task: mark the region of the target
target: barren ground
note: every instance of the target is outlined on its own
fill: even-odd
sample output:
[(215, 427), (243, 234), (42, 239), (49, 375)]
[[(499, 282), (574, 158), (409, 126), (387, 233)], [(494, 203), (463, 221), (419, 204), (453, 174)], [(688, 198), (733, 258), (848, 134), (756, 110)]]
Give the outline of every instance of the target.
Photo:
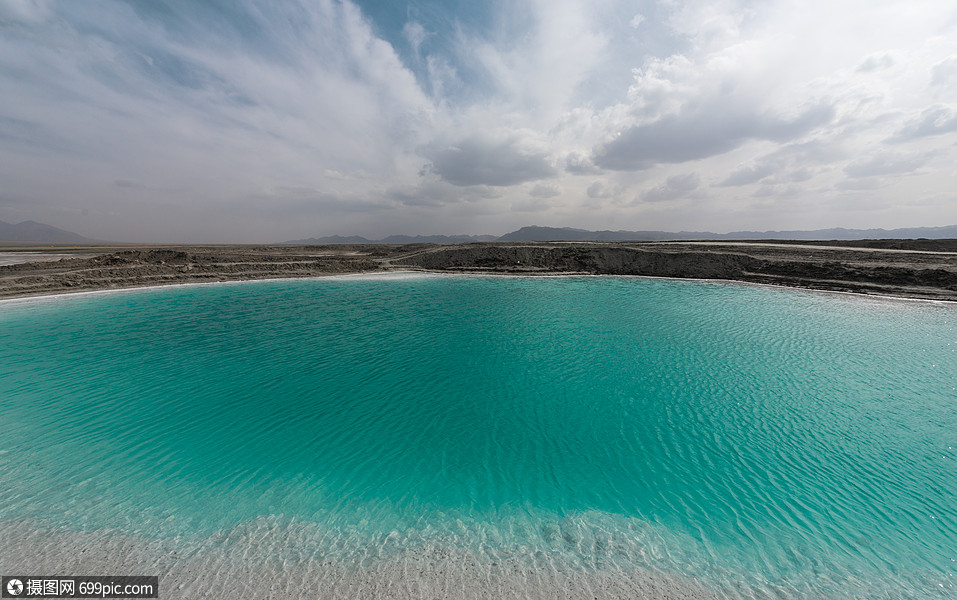
[(550, 242), (538, 243), (484, 243), (452, 245), (218, 246), (8, 246), (0, 249), (11, 263), (19, 253), (28, 262), (0, 265), (0, 299), (70, 292), (182, 283), (321, 276), (335, 274), (415, 270), (501, 274), (549, 274), (564, 273), (632, 275), (733, 280), (804, 288), (942, 300), (957, 301), (957, 240), (866, 240), (851, 242), (722, 242), (639, 242), (617, 243)]

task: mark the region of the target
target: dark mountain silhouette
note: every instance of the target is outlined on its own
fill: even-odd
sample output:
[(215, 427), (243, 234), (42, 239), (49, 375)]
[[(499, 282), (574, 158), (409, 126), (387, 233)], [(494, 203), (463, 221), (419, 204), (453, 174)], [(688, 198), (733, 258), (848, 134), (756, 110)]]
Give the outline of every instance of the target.
[(496, 236), (486, 235), (471, 236), (467, 235), (454, 235), (450, 236), (438, 235), (422, 236), (394, 235), (378, 240), (372, 240), (359, 236), (343, 236), (335, 235), (316, 238), (311, 238), (282, 242), (282, 244), (299, 245), (359, 244), (401, 244), (420, 243), (455, 244), (497, 240)]
[(379, 243), (360, 236), (346, 236), (334, 235), (315, 238), (308, 238), (283, 242), (280, 244), (299, 245), (319, 245), (342, 244), (362, 244)]
[(815, 230), (765, 231), (739, 231), (722, 234), (707, 232), (622, 231), (593, 231), (578, 229), (531, 226), (522, 228), (499, 237), (497, 241), (653, 241), (680, 240), (851, 240), (874, 239), (950, 239), (957, 238), (957, 225), (941, 227), (904, 228), (891, 230), (879, 229), (854, 229), (836, 228)]
[(15, 224), (0, 221), (0, 241), (7, 242), (28, 242), (32, 243), (41, 242), (59, 244), (94, 244), (100, 242), (75, 233), (37, 222), (28, 220)]
[(324, 245), (331, 244), (393, 244), (426, 243), (449, 244), (492, 241), (511, 242), (578, 241), (601, 241), (606, 242), (623, 241), (716, 240), (854, 240), (877, 239), (957, 239), (957, 224), (952, 226), (891, 229), (853, 229), (837, 228), (813, 230), (759, 231), (739, 231), (721, 234), (711, 232), (621, 231), (594, 231), (581, 229), (534, 226), (527, 226), (499, 237), (487, 235), (419, 236), (395, 235), (378, 240), (372, 240), (359, 236), (330, 236), (289, 241), (282, 244)]

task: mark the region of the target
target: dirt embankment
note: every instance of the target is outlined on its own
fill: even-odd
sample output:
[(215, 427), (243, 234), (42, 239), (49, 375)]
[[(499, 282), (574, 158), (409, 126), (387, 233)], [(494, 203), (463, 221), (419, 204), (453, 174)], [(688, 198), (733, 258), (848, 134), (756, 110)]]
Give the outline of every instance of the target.
[(363, 252), (353, 249), (314, 247), (310, 248), (286, 247), (182, 247), (178, 248), (154, 248), (120, 249), (88, 258), (67, 258), (53, 262), (33, 262), (0, 266), (0, 297), (28, 296), (73, 291), (136, 287), (180, 283), (316, 276), (379, 270), (381, 266), (372, 252)]
[(950, 300), (957, 300), (957, 254), (886, 249), (766, 244), (707, 244), (685, 243), (603, 244), (553, 244), (511, 245), (477, 244), (429, 249), (392, 262), (396, 265), (406, 265), (439, 271), (521, 273), (547, 273), (574, 272), (595, 274), (634, 275), (684, 278), (724, 279), (818, 289)]
[(517, 273), (577, 273), (699, 278), (733, 278), (753, 265), (754, 261), (745, 255), (695, 251), (659, 251), (613, 245), (596, 245), (578, 245), (544, 246), (519, 245), (509, 246), (473, 245), (442, 248), (416, 254), (407, 258), (393, 261), (393, 264), (415, 266), (431, 270), (483, 271)]
[(192, 246), (108, 248), (96, 247), (58, 248), (49, 252), (80, 254), (75, 258), (0, 266), (0, 298), (86, 290), (121, 288), (178, 283), (318, 276), (333, 274), (418, 269), (431, 271), (518, 274), (574, 273), (734, 280), (819, 289), (957, 301), (957, 252), (943, 251), (949, 245), (934, 244), (934, 251), (882, 246), (849, 246), (843, 243), (709, 242), (591, 243), (484, 243), (442, 246), (422, 244), (404, 245), (322, 246)]

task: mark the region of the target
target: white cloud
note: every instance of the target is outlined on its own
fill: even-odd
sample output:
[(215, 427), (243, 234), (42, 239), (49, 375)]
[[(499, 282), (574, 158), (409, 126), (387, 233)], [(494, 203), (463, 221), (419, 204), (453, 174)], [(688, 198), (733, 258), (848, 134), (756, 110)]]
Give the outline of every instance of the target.
[(775, 172), (774, 166), (768, 163), (760, 163), (741, 167), (734, 171), (730, 175), (717, 185), (721, 187), (746, 185), (758, 182), (774, 174)]
[(467, 36), (461, 40), (462, 52), (477, 60), (492, 81), (496, 92), (494, 103), (498, 112), (508, 117), (517, 111), (521, 119), (517, 124), (547, 128), (567, 110), (577, 88), (601, 60), (606, 58), (607, 40), (603, 33), (593, 30), (585, 9), (587, 5), (573, 0), (534, 0), (530, 7), (530, 24), (518, 39), (488, 40)]
[(422, 44), (427, 39), (428, 35), (424, 28), (421, 24), (414, 21), (408, 21), (403, 28), (403, 32), (408, 42), (415, 52), (418, 53)]
[(897, 142), (913, 141), (917, 139), (957, 132), (957, 109), (941, 105), (935, 105), (921, 111), (920, 115), (908, 120), (890, 141)]
[(869, 72), (887, 69), (893, 66), (896, 62), (890, 53), (879, 53), (868, 56), (857, 68), (856, 71), (861, 72)]
[(538, 198), (552, 198), (561, 195), (561, 188), (554, 184), (546, 184), (542, 183), (534, 186), (529, 192), (530, 196)]
[(9, 22), (18, 21), (29, 23), (35, 23), (49, 18), (53, 13), (50, 0), (0, 0), (0, 23), (7, 21)]
[(600, 171), (587, 156), (584, 156), (578, 153), (571, 153), (566, 156), (565, 168), (568, 173), (575, 174), (598, 174)]
[[(4, 112), (38, 128), (30, 143), (61, 149), (56, 160), (38, 159), (27, 170), (75, 172), (77, 161), (102, 165), (83, 168), (88, 174), (103, 169), (111, 178), (143, 182), (140, 197), (154, 199), (145, 190), (169, 188), (171, 179), (180, 192), (163, 197), (172, 206), (185, 206), (194, 198), (206, 203), (250, 208), (244, 198), (276, 185), (311, 188), (355, 198), (368, 185), (357, 179), (324, 178), (324, 172), (352, 173), (363, 172), (391, 178), (422, 164), (414, 150), (428, 132), (433, 107), (389, 45), (374, 36), (359, 11), (352, 5), (323, 2), (296, 15), (314, 34), (289, 57), (238, 51), (231, 40), (213, 37), (184, 42), (166, 30), (127, 11), (112, 12), (110, 27), (123, 32), (123, 38), (82, 26), (56, 30), (55, 37), (17, 41), (32, 50), (29, 58), (1, 49), (3, 62), (20, 61), (44, 66), (9, 86)], [(39, 181), (26, 182), (21, 172), (22, 192), (59, 197), (55, 187)], [(277, 215), (301, 200), (279, 193), (268, 195)], [(135, 223), (136, 205), (119, 201), (132, 195), (130, 187), (112, 200)], [(129, 227), (128, 235), (151, 236), (162, 219)], [(273, 36), (285, 36), (280, 17), (260, 24)], [(96, 186), (74, 192), (81, 196), (97, 197), (104, 191)], [(175, 79), (191, 73), (203, 75), (195, 82)], [(330, 204), (316, 201), (314, 213), (326, 212)], [(0, 153), (23, 152), (7, 143)], [(116, 237), (117, 233), (95, 232), (100, 238)], [(152, 65), (140, 56), (153, 56)]]
[(595, 181), (587, 188), (586, 193), (589, 198), (597, 199), (602, 198), (610, 198), (614, 196), (613, 190), (606, 188), (605, 184), (601, 181)]
[[(93, 237), (175, 238), (269, 241), (336, 233), (502, 233), (547, 216), (555, 226), (677, 229), (786, 229), (796, 217), (807, 227), (920, 224), (908, 218), (923, 198), (941, 198), (957, 187), (957, 103), (957, 12), (950, 2), (759, 2), (751, 0), (665, 1), (640, 9), (622, 2), (589, 3), (570, 0), (489, 6), (488, 22), (473, 23), (452, 13), (430, 22), (428, 14), (411, 12), (389, 32), (348, 0), (286, 1), (265, 5), (236, 0), (213, 23), (206, 3), (182, 3), (162, 13), (149, 3), (58, 3), (0, 0), (0, 180), (5, 181), (0, 213), (50, 221)], [(868, 223), (834, 222), (850, 214), (841, 204), (866, 187), (882, 212), (853, 212)], [(957, 207), (938, 203), (939, 221), (957, 222)], [(690, 200), (696, 211), (678, 210)]]
[(844, 170), (847, 175), (852, 178), (865, 178), (895, 175), (911, 173), (923, 166), (929, 161), (930, 156), (907, 156), (888, 154), (881, 154), (867, 159), (854, 161), (847, 165)]
[(700, 177), (695, 173), (686, 173), (677, 175), (668, 178), (664, 184), (644, 191), (640, 196), (640, 201), (651, 202), (659, 202), (676, 200), (685, 197), (699, 187), (700, 183)]
[(953, 89), (957, 88), (957, 56), (951, 56), (935, 64), (932, 69), (932, 77), (931, 81), (932, 85), (944, 88)]

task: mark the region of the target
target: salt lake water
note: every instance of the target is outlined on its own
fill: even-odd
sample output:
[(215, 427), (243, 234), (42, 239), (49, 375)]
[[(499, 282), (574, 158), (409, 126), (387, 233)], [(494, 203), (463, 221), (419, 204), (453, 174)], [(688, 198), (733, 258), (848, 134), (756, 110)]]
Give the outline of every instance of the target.
[(957, 598), (957, 306), (705, 282), (595, 277), (520, 278), (423, 276), (400, 278), (337, 278), (180, 287), (0, 304), (0, 521), (38, 523), (60, 532), (105, 531), (134, 538), (171, 540), (185, 548), (267, 523), (274, 553), (366, 568), (426, 548), (469, 557), (494, 577), (498, 563), (533, 572), (628, 574), (637, 569), (698, 583), (724, 598)]

